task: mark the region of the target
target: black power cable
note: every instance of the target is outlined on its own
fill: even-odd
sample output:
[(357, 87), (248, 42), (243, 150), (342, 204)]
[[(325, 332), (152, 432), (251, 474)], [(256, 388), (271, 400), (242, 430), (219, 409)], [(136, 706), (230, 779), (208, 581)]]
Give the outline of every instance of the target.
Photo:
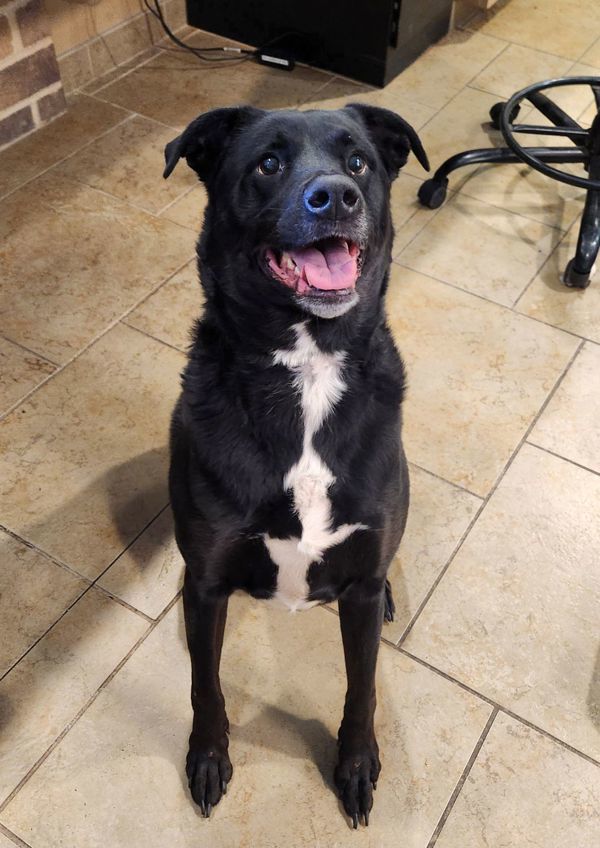
[[(257, 51), (242, 48), (226, 47), (215, 47), (197, 48), (184, 42), (175, 35), (167, 23), (162, 9), (159, 0), (143, 0), (144, 4), (147, 9), (159, 22), (162, 28), (171, 41), (184, 50), (190, 52), (202, 61), (214, 63), (215, 62), (234, 62), (238, 63), (255, 57)], [(210, 53), (222, 53), (225, 52), (232, 52), (236, 54), (235, 56), (214, 56), (208, 57), (203, 54)]]
[[(293, 70), (295, 64), (293, 58), (282, 54), (274, 54), (266, 52), (266, 48), (295, 33), (285, 33), (267, 42), (262, 48), (252, 49), (233, 47), (195, 47), (185, 42), (173, 33), (166, 21), (159, 0), (143, 0), (145, 7), (159, 22), (162, 28), (170, 40), (183, 50), (190, 52), (201, 61), (208, 63), (214, 68), (218, 64), (238, 64), (253, 59), (263, 64), (285, 70)], [(231, 56), (216, 56), (215, 53), (235, 53)], [(208, 56), (204, 54), (213, 54)]]

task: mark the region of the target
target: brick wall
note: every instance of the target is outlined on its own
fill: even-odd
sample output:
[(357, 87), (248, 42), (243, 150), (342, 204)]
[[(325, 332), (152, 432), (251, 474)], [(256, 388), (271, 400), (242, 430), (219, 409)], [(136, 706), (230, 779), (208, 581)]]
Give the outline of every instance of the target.
[(48, 27), (42, 0), (0, 0), (0, 149), (51, 120), (67, 109), (55, 53)]

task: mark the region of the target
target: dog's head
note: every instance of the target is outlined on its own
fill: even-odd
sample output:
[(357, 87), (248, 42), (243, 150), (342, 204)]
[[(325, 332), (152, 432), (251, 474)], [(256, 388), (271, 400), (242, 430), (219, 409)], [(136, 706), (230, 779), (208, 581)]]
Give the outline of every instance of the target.
[(166, 145), (164, 177), (168, 177), (182, 156), (205, 184), (209, 198), (200, 259), (211, 257), (204, 286), (225, 288), (229, 296), (241, 303), (249, 297), (324, 318), (337, 318), (362, 301), (378, 298), (389, 259), (393, 232), (390, 219), (389, 188), (412, 150), (425, 169), (428, 160), (414, 129), (392, 111), (356, 103), (336, 111), (273, 111), (271, 113), (253, 107), (223, 108), (198, 116), (181, 135)]

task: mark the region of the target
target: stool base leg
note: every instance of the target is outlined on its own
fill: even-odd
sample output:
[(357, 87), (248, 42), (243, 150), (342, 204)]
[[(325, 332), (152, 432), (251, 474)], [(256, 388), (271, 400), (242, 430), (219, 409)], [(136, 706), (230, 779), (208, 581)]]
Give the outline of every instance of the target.
[(577, 247), (575, 256), (570, 260), (565, 271), (564, 278), (565, 285), (576, 288), (586, 288), (589, 284), (592, 271), (600, 249), (600, 191), (588, 191), (580, 228)]

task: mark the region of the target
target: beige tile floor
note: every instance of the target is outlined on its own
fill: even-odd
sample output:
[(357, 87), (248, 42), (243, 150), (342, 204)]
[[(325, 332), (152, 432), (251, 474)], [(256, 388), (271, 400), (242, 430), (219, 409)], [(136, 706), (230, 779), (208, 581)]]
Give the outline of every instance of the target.
[[(559, 276), (575, 245), (582, 195), (519, 167), (471, 169), (455, 177), (449, 202), (439, 211), (422, 210), (414, 198), (424, 174), (412, 160), (394, 188), (393, 208), (397, 231), (388, 306), (391, 325), (409, 368), (405, 436), (414, 493), (407, 532), (391, 569), (398, 619), (385, 628), (379, 670), (378, 730), (384, 769), (369, 830), (351, 832), (330, 789), (343, 687), (341, 648), (335, 610), (317, 609), (293, 616), (242, 597), (234, 598), (224, 652), (223, 685), (229, 702), (235, 775), (228, 796), (206, 823), (192, 807), (182, 766), (189, 723), (188, 669), (179, 596), (182, 567), (173, 539), (165, 482), (167, 427), (192, 322), (202, 306), (192, 257), (206, 197), (191, 173), (179, 169), (167, 184), (161, 179), (162, 147), (189, 118), (206, 108), (245, 100), (266, 107), (335, 108), (356, 99), (397, 109), (418, 127), (434, 165), (459, 149), (500, 143), (486, 123), (489, 106), (523, 83), (554, 74), (600, 73), (600, 7), (588, 0), (500, 0), (494, 13), (481, 14), (430, 51), (381, 92), (303, 67), (287, 76), (249, 65), (203, 72), (187, 57), (156, 52), (74, 95), (68, 115), (0, 155), (0, 481), (0, 847), (161, 848), (343, 848), (347, 846), (431, 848), (577, 848), (599, 844), (600, 801), (600, 276), (585, 293), (564, 289)], [(592, 117), (588, 92), (569, 92), (560, 102), (586, 121)]]

